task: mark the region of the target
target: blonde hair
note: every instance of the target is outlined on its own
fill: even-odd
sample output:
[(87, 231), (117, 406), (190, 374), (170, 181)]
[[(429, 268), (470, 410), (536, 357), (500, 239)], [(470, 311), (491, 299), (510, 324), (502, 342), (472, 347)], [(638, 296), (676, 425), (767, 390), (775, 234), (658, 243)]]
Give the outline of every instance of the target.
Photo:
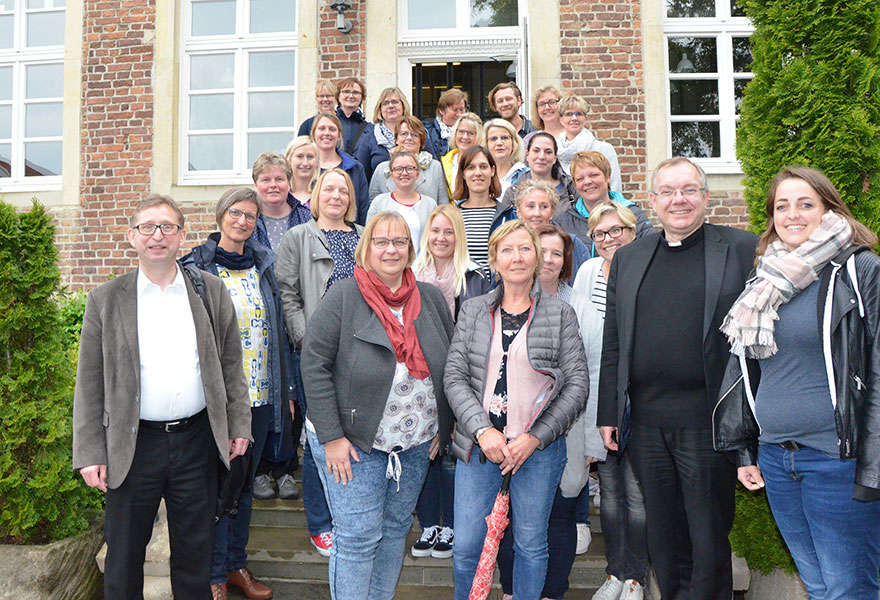
[(390, 221), (396, 223), (405, 233), (408, 239), (408, 253), (407, 268), (411, 267), (415, 258), (415, 250), (411, 232), (405, 218), (400, 214), (396, 212), (386, 211), (382, 211), (373, 216), (366, 224), (357, 245), (355, 252), (355, 261), (357, 266), (369, 271), (368, 258), (369, 249), (373, 232), (378, 225)]
[(292, 177), (292, 169), (286, 157), (280, 154), (273, 152), (264, 152), (258, 156), (253, 164), (252, 171), (252, 178), (255, 183), (261, 174), (265, 171), (272, 168), (277, 167), (283, 170), (289, 183)]
[(493, 118), (485, 123), (483, 127), (483, 142), (488, 145), (489, 129), (495, 127), (504, 129), (511, 137), (513, 145), (509, 160), (512, 164), (523, 160), (524, 156), (524, 146), (522, 140), (517, 133), (513, 126), (507, 120), (499, 118)]
[[(304, 135), (295, 138), (290, 142), (285, 150), (284, 155), (289, 164), (294, 152), (305, 146), (311, 146), (311, 147), (315, 154), (316, 158), (320, 155), (318, 148), (310, 136)], [(308, 183), (308, 189), (311, 190), (320, 169), (317, 164)], [(291, 166), (291, 168), (291, 174), (293, 171)]]
[(337, 167), (326, 171), (322, 173), (315, 179), (311, 194), (310, 207), (310, 212), (315, 219), (320, 218), (320, 204), (319, 199), (321, 187), (326, 177), (331, 174), (341, 175), (345, 179), (349, 194), (349, 204), (343, 219), (347, 222), (354, 222), (357, 215), (357, 207), (354, 187), (351, 179), (347, 172)]
[(397, 87), (389, 87), (381, 91), (378, 99), (375, 105), (372, 118), (374, 123), (380, 123), (384, 121), (381, 112), (381, 104), (388, 98), (393, 95), (397, 97), (401, 102), (403, 107), (402, 116), (408, 116), (412, 113), (408, 101), (402, 91)]
[(428, 238), (432, 222), (436, 217), (441, 215), (447, 218), (452, 225), (455, 238), (452, 261), (454, 272), (453, 288), (455, 295), (459, 296), (465, 292), (466, 284), (466, 275), (470, 262), (464, 223), (460, 210), (451, 204), (443, 204), (438, 206), (430, 213), (425, 226), (425, 233), (422, 237), (420, 244), (420, 252), (413, 265), (413, 270), (417, 273), (434, 267), (434, 258), (428, 248)]
[(495, 276), (495, 280), (500, 279), (500, 275), (495, 271), (495, 264), (497, 256), (497, 247), (505, 238), (516, 231), (521, 230), (526, 231), (529, 235), (536, 253), (536, 263), (534, 277), (538, 276), (542, 269), (544, 264), (541, 244), (537, 231), (528, 223), (521, 219), (515, 219), (506, 222), (499, 226), (491, 235), (488, 241), (488, 263)]
[(597, 151), (589, 150), (591, 151), (581, 151), (575, 154), (570, 165), (570, 175), (574, 178), (576, 170), (584, 167), (592, 166), (600, 170), (609, 181), (611, 174), (611, 167), (609, 161), (604, 155)]
[(588, 233), (591, 239), (595, 229), (604, 216), (611, 214), (616, 215), (626, 228), (635, 230), (637, 223), (637, 218), (633, 212), (627, 207), (621, 203), (609, 200), (598, 203), (590, 212), (590, 216), (588, 220)]
[(553, 209), (555, 210), (559, 202), (559, 196), (552, 185), (543, 180), (529, 179), (520, 186), (517, 187), (514, 199), (514, 205), (517, 209), (528, 195), (535, 191), (540, 191), (546, 194), (550, 202)]
[(475, 138), (474, 145), (483, 145), (482, 119), (474, 113), (470, 112), (466, 112), (460, 116), (453, 127), (448, 141), (450, 149), (458, 149), (455, 142), (456, 135), (458, 130), (459, 124), (465, 121), (469, 122), (474, 127), (475, 133)]
[(587, 115), (589, 112), (588, 104), (584, 98), (578, 95), (570, 94), (560, 99), (560, 100), (557, 106), (557, 111), (560, 116), (562, 116), (566, 110), (573, 109), (578, 109), (582, 111)]
[(561, 99), (562, 95), (558, 89), (554, 86), (545, 86), (537, 90), (533, 96), (532, 103), (533, 113), (532, 120), (537, 129), (543, 130), (545, 125), (544, 120), (540, 117), (540, 113), (537, 105), (539, 97), (546, 92), (551, 92), (556, 96), (557, 100)]

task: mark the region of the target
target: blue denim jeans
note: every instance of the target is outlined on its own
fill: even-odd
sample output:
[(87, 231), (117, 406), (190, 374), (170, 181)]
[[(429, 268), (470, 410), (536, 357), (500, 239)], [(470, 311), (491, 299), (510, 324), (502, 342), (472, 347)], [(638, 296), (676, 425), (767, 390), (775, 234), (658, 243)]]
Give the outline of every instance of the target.
[(600, 520), (605, 544), (605, 553), (607, 564), (606, 573), (614, 576), (621, 580), (634, 579), (644, 586), (648, 559), (646, 532), (646, 513), (644, 499), (627, 454), (620, 456), (615, 452), (609, 452), (605, 461), (598, 462), (598, 468), (601, 498)]
[[(547, 570), (548, 558), (547, 529), (553, 501), (566, 461), (565, 438), (560, 438), (543, 450), (536, 450), (512, 478), (510, 494), (514, 543), (513, 589), (516, 600), (536, 600), (540, 598)], [(486, 517), (491, 511), (502, 480), (501, 472), (498, 465), (488, 461), (481, 463), (478, 459), (479, 450), (475, 448), (469, 463), (459, 460), (456, 467), (455, 484), (455, 533), (453, 563), (456, 600), (467, 600), (469, 595), (487, 531)]]
[(455, 459), (449, 452), (431, 461), (424, 486), (418, 500), (416, 511), (420, 524), (423, 529), (434, 526), (441, 525), (445, 527), (453, 528), (454, 520), (454, 495)]
[(790, 452), (774, 444), (761, 444), (759, 450), (759, 465), (765, 481), (767, 494), (773, 515), (795, 561), (811, 600), (876, 600), (878, 593), (878, 569), (880, 565), (880, 502), (861, 502), (853, 499), (856, 461), (840, 459), (810, 448)]
[[(246, 547), (248, 542), (252, 507), (252, 489), (249, 483), (240, 496), (237, 514), (235, 516), (225, 515), (215, 524), (211, 576), (211, 584), (227, 583), (227, 572), (237, 571), (247, 565)], [(274, 421), (273, 408), (270, 404), (251, 409), (252, 421), (252, 434), (254, 441), (250, 478), (252, 484), (258, 462), (268, 435)]]
[(412, 515), (428, 469), (430, 443), (427, 442), (399, 453), (401, 472), (399, 484), (386, 476), (389, 454), (375, 449), (367, 454), (356, 448), (360, 462), (352, 462), (352, 479), (345, 485), (339, 484), (327, 470), (324, 448), (311, 430), (307, 434), (319, 475), (323, 484), (333, 521), (333, 545), (329, 565), (329, 577), (331, 596), (334, 600), (393, 600), (405, 552), (406, 536), (412, 525)]
[[(302, 484), (302, 498), (310, 536), (315, 536), (332, 530), (332, 520), (325, 496), (323, 486), (317, 470), (308, 439), (303, 447), (302, 470), (301, 478)], [(307, 400), (305, 395), (301, 373), (301, 352), (293, 352), (293, 364), (297, 401), (301, 415), (306, 416)]]

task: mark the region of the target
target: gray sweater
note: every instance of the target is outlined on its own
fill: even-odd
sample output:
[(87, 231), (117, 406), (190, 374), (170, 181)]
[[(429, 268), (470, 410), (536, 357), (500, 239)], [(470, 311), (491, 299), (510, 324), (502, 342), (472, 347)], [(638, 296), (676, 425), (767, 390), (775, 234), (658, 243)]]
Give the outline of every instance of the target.
[[(301, 364), (303, 382), (308, 403), (307, 417), (314, 425), (317, 437), (322, 444), (343, 437), (366, 453), (370, 453), (390, 392), (397, 363), (389, 338), (379, 318), (364, 298), (354, 277), (335, 282), (309, 320), (303, 344)], [(414, 323), (420, 345), (429, 367), (436, 398), (440, 439), (447, 439), (452, 429), (452, 416), (443, 391), (444, 371), (453, 325), (448, 306), (439, 290), (430, 284), (417, 283), (421, 298), (421, 311)]]
[[(556, 381), (543, 409), (532, 421), (529, 432), (539, 439), (539, 448), (543, 449), (567, 432), (586, 407), (589, 386), (587, 365), (575, 310), (570, 305), (541, 291), (540, 283), (536, 281), (531, 293), (532, 307), (527, 338), (528, 357), (532, 368), (550, 375)], [(448, 357), (444, 385), (449, 404), (457, 420), (452, 449), (457, 458), (468, 461), (474, 445), (474, 435), (480, 428), (492, 426), (488, 414), (481, 404), (486, 384), (489, 354), (493, 332), (493, 313), (503, 297), (503, 283), (490, 293), (465, 301), (460, 311)]]

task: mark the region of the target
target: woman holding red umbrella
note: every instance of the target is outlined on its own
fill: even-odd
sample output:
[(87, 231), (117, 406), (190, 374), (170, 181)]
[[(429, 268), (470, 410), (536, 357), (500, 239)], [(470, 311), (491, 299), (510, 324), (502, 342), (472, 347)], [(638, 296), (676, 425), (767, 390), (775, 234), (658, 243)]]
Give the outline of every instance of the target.
[[(505, 474), (512, 473), (510, 493), (515, 538), (514, 595), (518, 598), (538, 600), (543, 586), (548, 560), (547, 525), (553, 501), (566, 460), (565, 433), (585, 408), (588, 382), (586, 361), (575, 311), (567, 304), (543, 292), (536, 278), (543, 263), (538, 235), (530, 225), (518, 219), (502, 224), (489, 239), (489, 263), (501, 283), (491, 292), (463, 303), (446, 364), (444, 383), (445, 394), (457, 420), (452, 449), (457, 459), (455, 484), (456, 535), (453, 552), (456, 600), (466, 600), (470, 593), (487, 530), (485, 518), (490, 513)], [(475, 444), (488, 460), (481, 463)]]

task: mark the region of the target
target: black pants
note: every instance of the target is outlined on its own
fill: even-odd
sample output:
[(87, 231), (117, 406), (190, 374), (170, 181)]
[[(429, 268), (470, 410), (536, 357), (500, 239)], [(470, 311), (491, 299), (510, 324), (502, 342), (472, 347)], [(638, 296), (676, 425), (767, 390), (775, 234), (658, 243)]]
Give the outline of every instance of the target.
[(139, 428), (133, 462), (124, 482), (118, 488), (107, 490), (105, 507), (105, 538), (107, 542), (107, 556), (105, 565), (104, 592), (106, 600), (143, 600), (143, 570), (146, 547), (152, 534), (154, 520), (161, 498), (165, 497), (171, 551), (170, 562), (172, 590), (175, 598), (199, 600), (211, 598), (210, 581), (213, 524), (217, 495), (217, 452), (207, 417), (203, 416), (184, 431), (169, 433), (159, 430)]
[(634, 424), (627, 451), (644, 494), (646, 510), (648, 550), (664, 600), (729, 600), (732, 596), (732, 567), (728, 537), (734, 518), (735, 467), (726, 456), (713, 450), (710, 429), (665, 429)]

